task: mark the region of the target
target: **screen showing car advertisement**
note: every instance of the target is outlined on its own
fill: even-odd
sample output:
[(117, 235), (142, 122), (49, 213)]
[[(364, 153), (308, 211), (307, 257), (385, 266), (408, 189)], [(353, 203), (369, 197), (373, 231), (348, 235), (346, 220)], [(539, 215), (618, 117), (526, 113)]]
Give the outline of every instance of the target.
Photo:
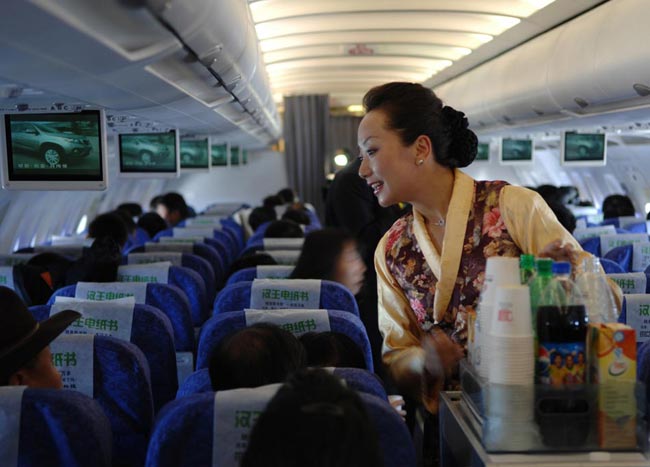
[(228, 166), (229, 150), (229, 146), (226, 142), (222, 144), (211, 144), (211, 151), (212, 167), (223, 166)]
[(475, 161), (488, 161), (489, 159), (490, 147), (489, 143), (479, 143), (477, 149), (477, 155), (475, 159)]
[(6, 144), (8, 181), (52, 181), (56, 182), (73, 181), (100, 181), (104, 179), (104, 147), (102, 131), (103, 127), (102, 114), (98, 109), (71, 113), (42, 113), (4, 114), (4, 133)]
[(533, 141), (529, 139), (508, 139), (504, 138), (501, 142), (501, 163), (505, 164), (528, 163), (533, 161)]
[(561, 155), (562, 163), (564, 164), (600, 166), (605, 165), (606, 161), (606, 134), (587, 134), (583, 133), (565, 132), (563, 136)]
[(124, 173), (153, 174), (172, 174), (174, 177), (178, 170), (177, 137), (177, 132), (173, 130), (165, 133), (149, 133), (119, 134), (120, 171)]
[(238, 146), (231, 146), (230, 151), (230, 165), (232, 166), (236, 166), (240, 164), (240, 147)]
[(193, 170), (208, 171), (210, 167), (210, 143), (208, 138), (181, 138), (180, 143), (181, 169), (185, 170), (189, 169)]
[(241, 153), (242, 163), (244, 165), (246, 165), (248, 162), (248, 152), (246, 149), (242, 149)]

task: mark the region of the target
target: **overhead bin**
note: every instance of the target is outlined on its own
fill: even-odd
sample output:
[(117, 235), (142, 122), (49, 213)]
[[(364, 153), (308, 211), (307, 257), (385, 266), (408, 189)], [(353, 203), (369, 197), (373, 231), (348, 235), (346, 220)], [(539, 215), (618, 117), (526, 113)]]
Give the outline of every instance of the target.
[(473, 127), (479, 131), (529, 125), (572, 117), (595, 115), (607, 111), (626, 110), (630, 108), (650, 106), (650, 98), (640, 95), (635, 88), (643, 90), (643, 86), (650, 86), (650, 50), (643, 45), (650, 41), (650, 30), (643, 12), (647, 6), (646, 0), (619, 0), (606, 3), (434, 89), (449, 104), (466, 112)]

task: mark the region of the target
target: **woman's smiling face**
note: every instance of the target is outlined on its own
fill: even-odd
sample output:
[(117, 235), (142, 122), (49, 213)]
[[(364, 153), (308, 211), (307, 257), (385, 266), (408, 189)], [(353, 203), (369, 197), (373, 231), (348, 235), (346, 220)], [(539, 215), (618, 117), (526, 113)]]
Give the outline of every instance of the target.
[(366, 114), (360, 124), (358, 131), (358, 143), (362, 162), (358, 173), (371, 187), (381, 206), (387, 207), (402, 201), (410, 201), (414, 192), (413, 177), (417, 169), (415, 145), (405, 146), (402, 141), (398, 132), (388, 128), (386, 113), (378, 108)]

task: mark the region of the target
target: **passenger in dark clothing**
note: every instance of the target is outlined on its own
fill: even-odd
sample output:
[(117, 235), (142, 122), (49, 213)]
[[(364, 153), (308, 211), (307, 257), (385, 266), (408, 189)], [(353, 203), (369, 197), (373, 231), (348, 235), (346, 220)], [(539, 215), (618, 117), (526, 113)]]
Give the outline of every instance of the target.
[(123, 203), (118, 206), (116, 210), (124, 211), (128, 213), (131, 218), (137, 218), (143, 214), (143, 210), (140, 204), (136, 203)]
[(144, 214), (138, 219), (137, 226), (145, 230), (150, 238), (154, 238), (156, 234), (168, 228), (167, 224), (163, 218), (155, 212), (150, 212)]
[(121, 214), (114, 212), (109, 212), (98, 216), (89, 224), (88, 231), (88, 238), (93, 238), (110, 237), (122, 248), (126, 244), (129, 234), (127, 226)]
[(624, 195), (610, 195), (605, 198), (602, 205), (603, 218), (607, 219), (628, 216), (635, 216), (635, 209), (633, 204), (629, 197)]
[(170, 227), (173, 227), (190, 216), (190, 211), (182, 195), (170, 191), (161, 197), (156, 207), (156, 212), (167, 222)]
[(288, 208), (282, 216), (281, 220), (290, 220), (297, 223), (301, 225), (307, 226), (311, 224), (311, 220), (305, 209)]
[(241, 257), (234, 261), (231, 266), (229, 270), (229, 276), (238, 271), (242, 269), (259, 266), (260, 265), (277, 265), (277, 263), (270, 254), (262, 253), (251, 253)]
[(300, 225), (293, 221), (289, 220), (279, 220), (271, 222), (265, 232), (264, 238), (304, 238), (304, 233)]
[(561, 204), (557, 202), (547, 202), (547, 203), (556, 216), (561, 225), (572, 234), (576, 227), (576, 221), (575, 217), (568, 208)]
[(364, 356), (362, 351), (356, 343), (345, 334), (334, 332), (323, 332), (317, 333), (311, 332), (300, 336), (299, 340), (303, 345), (307, 354), (307, 365), (311, 367), (344, 367), (365, 369), (366, 367)]
[(267, 222), (271, 222), (277, 220), (277, 216), (274, 208), (262, 207), (255, 207), (251, 212), (248, 218), (248, 223), (252, 231), (255, 232), (260, 225)]

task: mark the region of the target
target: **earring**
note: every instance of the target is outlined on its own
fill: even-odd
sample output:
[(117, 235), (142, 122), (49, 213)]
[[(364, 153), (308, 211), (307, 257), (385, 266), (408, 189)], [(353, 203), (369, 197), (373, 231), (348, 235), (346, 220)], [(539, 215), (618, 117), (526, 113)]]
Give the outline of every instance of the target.
[(421, 159), (417, 159), (419, 160), (416, 160), (416, 164), (417, 166), (421, 166), (424, 162), (425, 161)]

